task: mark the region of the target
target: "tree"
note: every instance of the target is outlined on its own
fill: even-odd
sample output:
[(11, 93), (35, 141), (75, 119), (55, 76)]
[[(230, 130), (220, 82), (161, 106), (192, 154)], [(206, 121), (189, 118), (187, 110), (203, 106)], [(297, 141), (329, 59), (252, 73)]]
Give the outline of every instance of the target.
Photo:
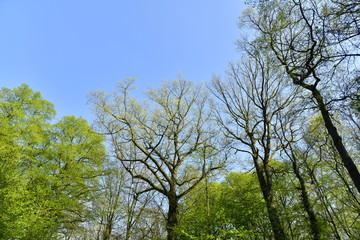
[[(50, 125), (49, 121), (55, 114), (54, 106), (49, 102), (43, 99), (39, 93), (32, 90), (24, 84), (19, 87), (13, 89), (3, 88), (0, 91), (0, 121), (1, 143), (0, 176), (1, 180), (0, 191), (1, 195), (0, 214), (0, 238), (18, 238), (22, 239), (29, 236), (28, 230), (30, 229), (32, 223), (37, 217), (32, 207), (34, 206), (33, 197), (33, 192), (28, 187), (30, 180), (28, 176), (31, 172), (31, 165), (42, 152), (48, 139), (46, 130)], [(43, 232), (39, 232), (40, 237)]]
[[(148, 192), (138, 196), (137, 192), (144, 190), (143, 182), (135, 182), (122, 166), (120, 162), (116, 159), (110, 159), (107, 163), (104, 176), (100, 176), (100, 185), (98, 189), (94, 194), (91, 211), (94, 216), (94, 220), (89, 223), (86, 233), (78, 234), (82, 236), (86, 235), (88, 238), (101, 240), (116, 239), (121, 235), (123, 240), (138, 239), (148, 239), (146, 238), (157, 239), (151, 234), (154, 230), (152, 225), (142, 219), (148, 218), (147, 213), (152, 210), (151, 202), (154, 201), (154, 192)], [(161, 224), (163, 221), (157, 221)]]
[[(282, 141), (282, 160), (288, 167), (290, 171), (286, 179), (278, 182), (284, 186), (288, 190), (283, 199), (290, 199), (292, 194), (298, 195), (300, 199), (291, 200), (293, 203), (289, 205), (284, 205), (284, 209), (288, 211), (287, 222), (291, 222), (293, 226), (294, 234), (292, 238), (298, 238), (296, 234), (296, 229), (302, 229), (301, 235), (305, 237), (308, 233), (313, 239), (322, 239), (326, 238), (337, 239), (354, 239), (358, 238), (358, 227), (357, 222), (359, 207), (359, 200), (356, 194), (356, 189), (351, 186), (351, 180), (345, 172), (335, 148), (332, 143), (330, 136), (327, 135), (325, 126), (320, 115), (313, 117), (309, 120), (304, 117), (301, 111), (296, 114), (290, 111), (284, 114), (280, 120), (282, 123), (282, 129), (278, 133), (283, 134)], [(294, 212), (300, 213), (299, 216), (294, 215)], [(299, 227), (299, 223), (306, 223)], [(341, 131), (345, 130), (342, 126)]]
[(244, 17), (245, 21), (249, 21), (259, 34), (256, 40), (258, 44), (272, 52), (284, 68), (292, 83), (305, 89), (310, 93), (315, 106), (320, 112), (325, 124), (328, 133), (331, 137), (335, 147), (356, 188), (360, 193), (360, 174), (355, 162), (341, 136), (332, 117), (331, 106), (337, 102), (349, 99), (353, 94), (348, 93), (358, 74), (356, 59), (360, 56), (359, 50), (359, 9), (360, 5), (358, 1), (336, 1), (291, 0), (287, 1), (261, 1), (256, 12), (248, 11)]
[(94, 132), (84, 119), (72, 117), (65, 117), (54, 124), (50, 123), (55, 115), (54, 105), (42, 98), (40, 93), (34, 91), (25, 84), (13, 89), (2, 88), (0, 92), (0, 107), (1, 141), (3, 150), (0, 157), (0, 177), (1, 181), (0, 188), (1, 197), (0, 238), (9, 239), (58, 239), (62, 234), (77, 228), (79, 223), (87, 220), (86, 211), (89, 200), (89, 192), (93, 191), (96, 185), (96, 177), (99, 173), (105, 152), (102, 142), (103, 138)]
[(299, 153), (305, 155), (302, 160), (311, 182), (315, 187), (313, 192), (317, 195), (317, 200), (314, 206), (318, 213), (319, 219), (324, 218), (323, 222), (329, 223), (325, 226), (331, 238), (341, 239), (345, 238), (354, 239), (359, 238), (359, 225), (357, 219), (359, 216), (360, 200), (356, 190), (351, 184), (351, 179), (349, 178), (333, 143), (330, 136), (326, 132), (326, 128), (320, 116), (316, 116), (311, 119), (309, 125), (305, 129), (303, 146), (299, 149)]
[(49, 203), (52, 205), (47, 206), (45, 201), (42, 208), (49, 207), (58, 220), (58, 224), (67, 231), (76, 230), (82, 222), (89, 221), (88, 216), (91, 216), (90, 211), (91, 210), (88, 206), (92, 200), (92, 193), (96, 191), (99, 186), (98, 177), (103, 175), (103, 163), (105, 160), (105, 148), (103, 144), (104, 137), (95, 132), (85, 119), (72, 116), (65, 116), (52, 126), (49, 132), (50, 136), (50, 144), (45, 153), (38, 166), (36, 177), (42, 173), (46, 176), (45, 180), (49, 190), (49, 195), (43, 196), (46, 198), (55, 199)]
[(226, 136), (234, 141), (233, 148), (237, 151), (245, 153), (251, 156), (256, 172), (262, 193), (267, 206), (268, 216), (270, 220), (275, 239), (286, 239), (286, 237), (275, 202), (275, 197), (273, 185), (273, 176), (271, 164), (278, 151), (281, 149), (281, 143), (276, 139), (275, 132), (280, 127), (277, 120), (278, 113), (285, 110), (297, 95), (297, 89), (287, 87), (286, 80), (282, 72), (278, 70), (277, 65), (273, 63), (273, 59), (264, 51), (249, 43), (244, 45), (244, 50), (247, 54), (242, 63), (237, 65), (231, 64), (227, 81), (222, 81), (218, 78), (213, 78), (214, 93), (221, 103), (218, 115), (218, 121), (221, 126)]
[[(285, 113), (280, 116), (279, 120), (281, 127), (276, 133), (281, 135), (279, 138), (281, 142), (282, 152), (285, 153), (285, 159), (289, 161), (293, 173), (297, 179), (297, 183), (295, 188), (300, 191), (300, 200), (305, 211), (310, 224), (311, 234), (314, 240), (323, 239), (324, 235), (319, 219), (317, 216), (310, 198), (310, 192), (306, 183), (306, 178), (303, 173), (303, 164), (300, 159), (306, 159), (306, 152), (301, 152), (298, 148), (297, 150), (296, 144), (302, 139), (304, 135), (301, 131), (305, 123), (301, 119), (301, 111), (295, 108)], [(293, 106), (297, 106), (297, 104), (293, 104)]]
[(159, 89), (150, 89), (146, 94), (151, 104), (139, 103), (128, 94), (133, 84), (133, 79), (120, 82), (119, 87), (114, 94), (106, 94), (100, 91), (91, 94), (91, 101), (94, 105), (94, 110), (97, 117), (97, 122), (104, 133), (108, 134), (112, 144), (115, 157), (121, 161), (124, 167), (131, 175), (134, 180), (143, 182), (147, 185), (146, 189), (137, 194), (141, 194), (150, 191), (155, 191), (162, 195), (168, 200), (167, 223), (168, 240), (178, 239), (174, 228), (178, 225), (179, 200), (190, 192), (211, 172), (222, 167), (224, 163), (218, 155), (219, 138), (211, 123), (211, 112), (208, 106), (209, 98), (207, 94), (201, 87), (181, 78), (171, 82), (165, 82)]
[(233, 172), (226, 175), (225, 180), (220, 182), (212, 181), (201, 183), (185, 199), (181, 205), (180, 224), (177, 231), (181, 232), (180, 239), (195, 239), (199, 240), (222, 239), (258, 239), (271, 238), (272, 234), (270, 224), (266, 215), (266, 208), (258, 182), (257, 177), (254, 173)]

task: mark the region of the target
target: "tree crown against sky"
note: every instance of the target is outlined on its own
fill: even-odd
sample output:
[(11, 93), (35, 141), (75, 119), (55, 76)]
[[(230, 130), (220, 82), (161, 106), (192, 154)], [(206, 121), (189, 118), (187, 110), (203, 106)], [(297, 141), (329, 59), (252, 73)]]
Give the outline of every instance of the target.
[[(103, 138), (83, 119), (70, 116), (54, 120), (54, 106), (26, 85), (0, 91), (0, 115), (2, 151), (0, 155), (0, 199), (1, 203), (0, 236), (23, 239), (54, 238), (58, 236), (100, 238), (104, 240), (125, 236), (126, 240), (140, 238), (163, 239), (168, 232), (168, 239), (237, 239), (300, 239), (359, 239), (360, 226), (358, 222), (360, 199), (337, 144), (342, 141), (357, 165), (359, 157), (358, 116), (357, 106), (358, 84), (356, 65), (358, 32), (354, 34), (358, 21), (358, 1), (336, 1), (289, 0), (285, 1), (263, 1), (245, 14), (257, 33), (246, 41), (240, 40), (242, 61), (230, 65), (227, 82), (218, 77), (211, 88), (222, 106), (215, 108), (204, 86), (180, 78), (171, 82), (163, 81), (159, 87), (153, 87), (137, 99), (132, 93), (133, 79), (121, 81), (116, 91), (96, 91), (91, 95), (98, 123), (97, 130), (109, 139), (108, 158), (104, 158)], [(248, 172), (232, 173), (223, 178), (211, 179), (210, 172), (221, 167), (229, 152), (239, 163), (244, 161), (244, 156), (236, 153), (246, 153), (252, 161), (253, 167)], [(217, 138), (224, 132), (226, 137)], [(103, 160), (107, 165), (102, 169)]]

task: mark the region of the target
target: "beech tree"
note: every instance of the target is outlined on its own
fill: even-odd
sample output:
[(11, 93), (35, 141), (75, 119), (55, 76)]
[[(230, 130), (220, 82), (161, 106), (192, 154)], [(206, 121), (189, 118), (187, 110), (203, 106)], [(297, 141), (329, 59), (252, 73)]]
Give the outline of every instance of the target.
[(134, 180), (146, 183), (147, 188), (137, 193), (141, 194), (150, 191), (155, 191), (166, 197), (168, 201), (168, 208), (166, 220), (167, 224), (167, 239), (172, 240), (177, 239), (175, 228), (178, 224), (179, 200), (190, 192), (211, 172), (224, 166), (224, 161), (219, 155), (219, 133), (213, 128), (208, 94), (204, 90), (202, 85), (196, 85), (181, 78), (171, 82), (164, 82), (159, 89), (152, 88), (146, 92), (148, 102), (140, 103), (130, 95), (129, 91), (133, 86), (134, 80), (129, 79), (121, 82), (114, 94), (106, 94), (101, 91), (93, 92), (90, 99), (93, 104), (98, 123), (102, 132), (108, 135), (113, 147), (114, 156), (122, 162), (123, 166), (129, 173)]
[[(36, 161), (36, 157), (42, 153), (48, 139), (46, 131), (50, 126), (49, 120), (54, 117), (55, 113), (53, 104), (43, 99), (39, 93), (35, 92), (26, 85), (22, 85), (13, 89), (5, 88), (1, 88), (0, 93), (0, 128), (1, 135), (0, 176), (1, 180), (0, 191), (0, 238), (4, 239), (9, 238), (20, 238), (27, 237), (31, 239), (31, 224), (42, 217), (36, 216), (35, 211), (31, 208), (37, 208), (32, 201), (34, 197), (34, 192), (27, 186), (30, 182), (30, 177), (25, 175), (32, 174)], [(43, 236), (44, 224), (37, 224), (32, 227), (32, 229), (37, 229), (39, 236)]]
[(102, 143), (103, 137), (94, 132), (85, 119), (73, 117), (64, 117), (52, 125), (51, 121), (55, 115), (54, 105), (42, 98), (40, 93), (32, 90), (24, 84), (14, 89), (2, 88), (0, 92), (0, 131), (1, 135), (0, 174), (1, 183), (0, 188), (0, 239), (57, 239), (79, 228), (79, 224), (88, 220), (88, 209), (86, 205), (91, 200), (89, 193), (95, 190), (97, 182), (95, 177), (101, 173), (103, 159), (105, 155), (105, 149)]

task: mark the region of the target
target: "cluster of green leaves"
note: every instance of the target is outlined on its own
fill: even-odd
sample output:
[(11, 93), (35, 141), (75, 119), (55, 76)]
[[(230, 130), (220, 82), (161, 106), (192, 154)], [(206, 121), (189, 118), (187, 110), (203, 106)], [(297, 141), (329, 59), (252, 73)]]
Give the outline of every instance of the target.
[(105, 154), (105, 149), (103, 145), (103, 137), (95, 133), (85, 119), (69, 116), (55, 122), (55, 110), (53, 104), (43, 99), (40, 93), (34, 91), (25, 84), (13, 89), (4, 88), (0, 90), (0, 195), (0, 239), (56, 239), (62, 233), (68, 232), (77, 227), (79, 223), (87, 219), (87, 208), (86, 203), (90, 201), (90, 194), (98, 184), (96, 176), (100, 174)]
[(184, 200), (180, 217), (180, 224), (177, 230), (182, 239), (210, 240), (211, 239), (261, 239), (272, 236), (269, 226), (269, 222), (266, 216), (266, 208), (255, 173), (237, 173), (233, 172), (228, 174), (223, 182), (204, 182), (199, 186)]

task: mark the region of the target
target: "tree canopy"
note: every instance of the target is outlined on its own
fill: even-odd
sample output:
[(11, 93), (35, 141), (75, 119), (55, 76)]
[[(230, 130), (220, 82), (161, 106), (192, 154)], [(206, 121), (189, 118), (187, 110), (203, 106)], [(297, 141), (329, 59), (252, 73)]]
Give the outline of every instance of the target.
[(142, 95), (137, 95), (134, 79), (121, 80), (112, 92), (97, 90), (88, 95), (95, 119), (91, 126), (85, 118), (73, 116), (56, 117), (55, 106), (25, 84), (11, 89), (3, 87), (0, 91), (0, 239), (12, 240), (59, 239), (133, 240), (142, 239), (162, 240), (271, 239), (360, 239), (360, 137), (359, 109), (360, 3), (355, 0), (262, 0), (248, 1), (249, 7), (240, 18), (240, 26), (250, 35), (238, 40), (239, 61), (231, 63), (224, 75), (215, 75), (208, 84), (189, 81), (180, 76), (176, 80), (162, 82), (157, 88), (151, 87)]

